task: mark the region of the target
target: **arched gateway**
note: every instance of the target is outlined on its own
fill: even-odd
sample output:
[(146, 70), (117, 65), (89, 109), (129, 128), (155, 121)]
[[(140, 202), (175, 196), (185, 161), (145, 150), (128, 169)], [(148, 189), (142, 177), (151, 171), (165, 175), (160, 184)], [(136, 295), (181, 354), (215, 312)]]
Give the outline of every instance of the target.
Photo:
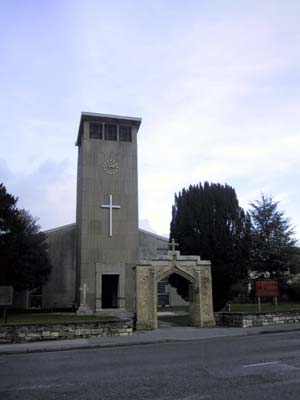
[(168, 255), (161, 255), (150, 261), (140, 262), (136, 267), (136, 328), (140, 330), (157, 328), (157, 283), (163, 279), (173, 274), (181, 276), (189, 283), (190, 291), (190, 313), (193, 326), (200, 327), (210, 327), (215, 325), (212, 300), (211, 269), (211, 262), (206, 260), (201, 260), (199, 256), (190, 256), (180, 255), (180, 251), (175, 251), (173, 241), (173, 251), (168, 251)]

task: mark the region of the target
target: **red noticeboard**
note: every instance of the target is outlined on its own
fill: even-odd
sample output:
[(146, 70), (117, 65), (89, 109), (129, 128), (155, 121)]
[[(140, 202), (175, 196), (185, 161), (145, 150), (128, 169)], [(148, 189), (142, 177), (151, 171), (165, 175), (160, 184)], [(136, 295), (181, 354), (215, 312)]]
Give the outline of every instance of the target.
[(256, 286), (256, 297), (275, 297), (279, 296), (279, 294), (278, 281), (274, 280), (258, 280), (255, 282)]

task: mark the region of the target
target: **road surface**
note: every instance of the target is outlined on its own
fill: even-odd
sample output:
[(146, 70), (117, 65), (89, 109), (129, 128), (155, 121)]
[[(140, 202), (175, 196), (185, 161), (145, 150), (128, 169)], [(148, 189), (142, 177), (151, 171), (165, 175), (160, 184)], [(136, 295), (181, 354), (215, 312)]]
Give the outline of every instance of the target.
[(208, 399), (219, 400), (250, 399), (295, 400), (300, 399), (300, 331), (278, 334), (270, 334), (231, 338), (231, 337), (184, 342), (97, 349), (65, 351), (46, 353), (11, 355), (0, 355), (0, 399), (7, 400), (14, 399), (27, 400), (70, 399), (75, 400), (79, 399), (102, 400), (110, 399), (127, 400), (151, 399), (168, 400), (197, 400)]

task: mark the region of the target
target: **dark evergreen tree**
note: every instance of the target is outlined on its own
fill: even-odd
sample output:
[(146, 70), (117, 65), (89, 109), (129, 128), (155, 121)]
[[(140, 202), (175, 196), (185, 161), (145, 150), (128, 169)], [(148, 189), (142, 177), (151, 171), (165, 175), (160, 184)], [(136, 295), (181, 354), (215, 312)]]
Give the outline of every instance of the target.
[(4, 185), (0, 183), (0, 285), (12, 285), (15, 290), (20, 290), (37, 288), (45, 283), (51, 271), (51, 266), (47, 252), (46, 235), (40, 231), (35, 219), (27, 211), (18, 209), (16, 205), (18, 200), (7, 192)]
[(15, 257), (12, 241), (14, 228), (16, 226), (16, 222), (18, 218), (18, 210), (16, 206), (17, 200), (18, 199), (7, 193), (5, 186), (1, 182), (0, 187), (0, 273), (1, 271), (0, 280), (1, 284), (7, 283), (8, 284), (11, 280), (11, 269), (8, 267), (13, 264), (13, 261)]
[(249, 217), (239, 205), (235, 191), (231, 186), (205, 182), (204, 184), (195, 185), (183, 190), (175, 195), (175, 203), (172, 208), (172, 217), (170, 233), (170, 238), (174, 238), (179, 244), (180, 251), (184, 254), (192, 254), (199, 255), (204, 259), (209, 259), (212, 263), (212, 278), (214, 306), (215, 310), (222, 308), (230, 298), (232, 286), (239, 280), (247, 277), (250, 244), (251, 240), (250, 229), (251, 222)]
[(278, 202), (274, 201), (271, 196), (262, 195), (260, 199), (252, 203), (250, 213), (252, 221), (252, 234), (253, 242), (251, 254), (251, 268), (257, 275), (274, 278), (281, 278), (284, 282), (284, 277), (287, 277), (287, 272), (296, 268), (299, 261), (296, 245), (296, 239), (293, 238), (294, 232), (288, 218), (285, 217), (284, 212), (278, 209)]
[(300, 274), (300, 247), (295, 247), (292, 249), (292, 253), (293, 261), (290, 266), (290, 272), (292, 275), (295, 274)]

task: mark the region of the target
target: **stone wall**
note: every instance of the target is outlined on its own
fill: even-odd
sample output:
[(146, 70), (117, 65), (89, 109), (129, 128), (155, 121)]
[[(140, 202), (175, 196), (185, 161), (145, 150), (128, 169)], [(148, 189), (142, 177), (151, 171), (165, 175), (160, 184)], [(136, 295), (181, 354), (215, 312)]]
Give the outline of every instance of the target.
[(215, 313), (215, 318), (217, 326), (238, 327), (244, 327), (242, 328), (280, 324), (293, 323), (300, 322), (300, 311), (288, 311), (284, 312), (280, 312), (258, 313), (245, 313), (227, 312), (223, 312)]
[(133, 322), (129, 319), (124, 320), (111, 320), (92, 322), (74, 322), (40, 324), (25, 324), (21, 325), (17, 324), (12, 324), (0, 325), (0, 343), (21, 343), (51, 340), (71, 339), (96, 337), (113, 336), (128, 336), (132, 334), (133, 328)]

